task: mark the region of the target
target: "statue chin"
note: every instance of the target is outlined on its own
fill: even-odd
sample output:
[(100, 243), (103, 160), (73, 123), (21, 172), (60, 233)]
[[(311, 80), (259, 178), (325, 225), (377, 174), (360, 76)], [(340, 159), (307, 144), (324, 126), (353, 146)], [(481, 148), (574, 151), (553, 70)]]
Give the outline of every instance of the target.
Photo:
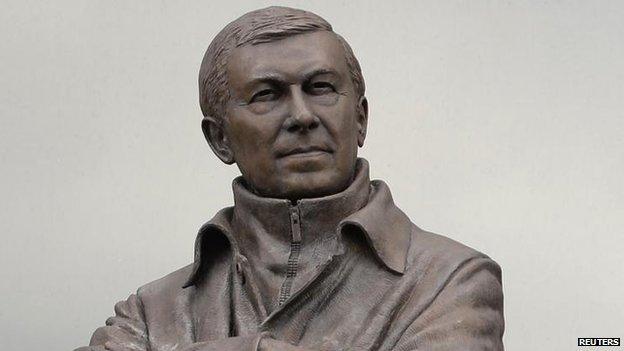
[(300, 171), (292, 171), (282, 176), (273, 178), (269, 184), (259, 185), (252, 185), (246, 180), (247, 185), (249, 189), (260, 196), (271, 198), (278, 198), (294, 200), (306, 198), (316, 198), (339, 193), (348, 187), (352, 181), (355, 172), (355, 168), (347, 172), (342, 172), (336, 168), (322, 168), (318, 170), (305, 169)]
[(297, 174), (289, 178), (283, 179), (276, 187), (260, 189), (255, 187), (248, 186), (250, 190), (260, 196), (271, 198), (276, 198), (294, 200), (306, 198), (316, 198), (330, 195), (338, 193), (348, 187), (350, 179), (337, 181), (330, 175), (324, 174), (320, 172), (305, 172), (307, 173)]

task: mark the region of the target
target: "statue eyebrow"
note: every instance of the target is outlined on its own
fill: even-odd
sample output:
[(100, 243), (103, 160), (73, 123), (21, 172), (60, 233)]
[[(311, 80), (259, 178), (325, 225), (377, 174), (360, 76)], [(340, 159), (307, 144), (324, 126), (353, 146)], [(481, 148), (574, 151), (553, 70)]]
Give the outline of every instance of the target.
[[(245, 85), (246, 89), (250, 89), (258, 84), (265, 83), (270, 84), (276, 86), (284, 86), (292, 83), (285, 79), (285, 77), (279, 74), (273, 73), (264, 73), (258, 75), (254, 77)], [(335, 70), (326, 68), (318, 68), (304, 74), (302, 78), (303, 78), (303, 82), (308, 82), (314, 77), (319, 75), (328, 74), (337, 77), (339, 76)]]
[(274, 73), (263, 73), (258, 75), (254, 76), (245, 84), (245, 88), (248, 89), (252, 88), (258, 85), (263, 83), (280, 86), (289, 84), (288, 80), (282, 75)]
[(321, 69), (316, 69), (311, 72), (305, 74), (304, 77), (304, 81), (308, 81), (311, 79), (315, 76), (325, 74), (329, 74), (331, 75), (338, 76), (338, 74), (335, 70), (324, 68), (319, 68)]
[(244, 90), (249, 92), (253, 90), (257, 89), (259, 84), (268, 84), (274, 86), (284, 86), (288, 84), (281, 75), (270, 73), (261, 74), (252, 78), (251, 80), (244, 85)]

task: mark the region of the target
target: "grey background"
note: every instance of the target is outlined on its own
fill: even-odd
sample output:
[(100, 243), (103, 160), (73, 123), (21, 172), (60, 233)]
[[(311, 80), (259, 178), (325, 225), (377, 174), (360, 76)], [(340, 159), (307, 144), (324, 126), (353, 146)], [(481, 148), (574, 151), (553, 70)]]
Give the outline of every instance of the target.
[(624, 1), (478, 1), (290, 1), (286, 2), (196, 1), (4, 1), (0, 13), (1, 87), (0, 158), (1, 162), (0, 247), (0, 347), (4, 350), (67, 350), (87, 343), (92, 331), (111, 315), (113, 304), (140, 286), (191, 262), (195, 231), (219, 209), (232, 203), (230, 184), (238, 169), (221, 165), (202, 139), (196, 77), (203, 50), (221, 27), (248, 10), (279, 3), (312, 10), (325, 17), (351, 43), (363, 67), (371, 110), (370, 133), (361, 155), (369, 159), (373, 177), (388, 181), (398, 204), (420, 227), (449, 236), (490, 255), (503, 267), (507, 350), (576, 350), (576, 337), (624, 336), (624, 237), (624, 156)]

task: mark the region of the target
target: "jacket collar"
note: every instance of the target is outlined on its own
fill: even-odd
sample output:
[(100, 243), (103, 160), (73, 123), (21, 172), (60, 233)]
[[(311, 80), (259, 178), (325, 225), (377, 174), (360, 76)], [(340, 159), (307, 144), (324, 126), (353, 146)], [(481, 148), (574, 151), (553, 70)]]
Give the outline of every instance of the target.
[[(234, 211), (231, 226), (234, 231), (238, 246), (242, 254), (256, 262), (271, 262), (268, 251), (289, 251), (292, 241), (299, 241), (303, 247), (323, 252), (330, 248), (326, 244), (324, 249), (316, 246), (323, 242), (333, 241), (337, 238), (336, 229), (343, 219), (364, 207), (368, 202), (370, 182), (367, 162), (359, 159), (356, 164), (354, 177), (349, 186), (341, 192), (322, 197), (301, 199), (295, 202), (289, 200), (263, 197), (249, 191), (241, 176), (233, 182), (234, 203)], [(293, 224), (297, 229), (295, 234), (293, 230)]]
[[(411, 234), (411, 221), (394, 203), (389, 189), (385, 182), (379, 180), (369, 181), (368, 162), (364, 159), (358, 159), (355, 180), (344, 192), (320, 198), (299, 200), (298, 205), (305, 216), (326, 216), (332, 214), (324, 223), (329, 223), (340, 233), (346, 228), (355, 228), (363, 234), (375, 255), (387, 268), (396, 273), (404, 273)], [(264, 211), (278, 211), (289, 208), (291, 202), (287, 200), (263, 198), (249, 192), (243, 187), (242, 178), (238, 177), (233, 184), (236, 206), (223, 209), (199, 229), (195, 245), (195, 258), (191, 275), (184, 287), (193, 285), (201, 275), (210, 256), (210, 251), (223, 250), (224, 236), (236, 255), (242, 251), (233, 227), (240, 228), (236, 220), (252, 215), (254, 219), (263, 222), (271, 221), (271, 218), (262, 218), (258, 213), (273, 213)], [(289, 230), (281, 231), (276, 232), (289, 233)], [(261, 211), (252, 210), (260, 207)]]

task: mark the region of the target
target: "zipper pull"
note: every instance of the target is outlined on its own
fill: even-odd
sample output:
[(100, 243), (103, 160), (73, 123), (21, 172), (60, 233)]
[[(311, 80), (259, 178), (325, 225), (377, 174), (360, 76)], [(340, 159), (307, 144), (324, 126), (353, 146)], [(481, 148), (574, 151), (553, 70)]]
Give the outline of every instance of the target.
[(292, 234), (292, 242), (298, 243), (301, 242), (302, 238), (301, 233), (301, 227), (299, 210), (298, 206), (292, 206), (290, 209), (291, 232)]

